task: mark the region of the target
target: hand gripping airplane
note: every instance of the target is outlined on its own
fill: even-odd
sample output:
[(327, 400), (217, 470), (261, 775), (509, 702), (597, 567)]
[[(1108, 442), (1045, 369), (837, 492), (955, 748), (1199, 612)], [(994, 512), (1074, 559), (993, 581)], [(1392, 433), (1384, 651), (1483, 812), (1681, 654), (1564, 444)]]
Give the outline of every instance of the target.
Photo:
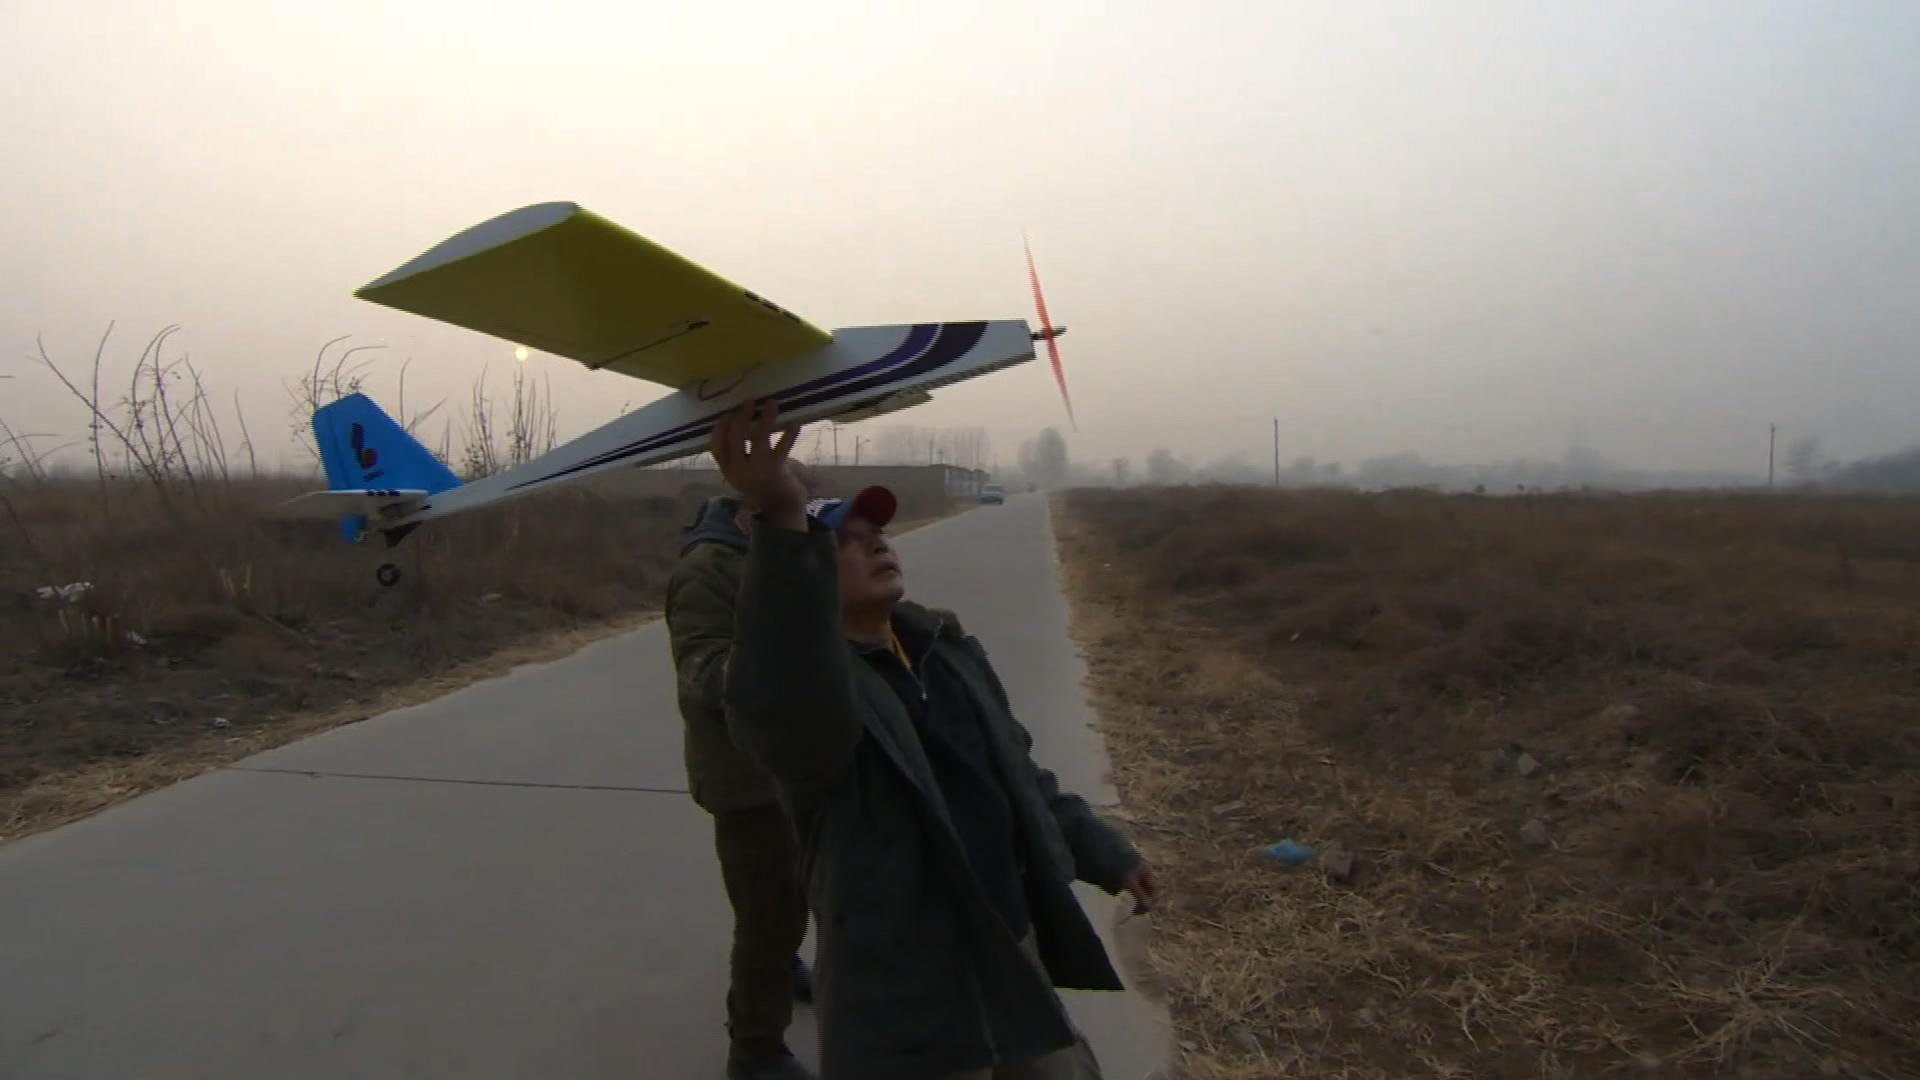
[[(377, 531), (392, 549), (424, 523), (619, 468), (640, 467), (704, 452), (715, 420), (746, 401), (777, 401), (783, 425), (827, 420), (848, 423), (923, 404), (936, 388), (1035, 360), (1034, 344), (1045, 340), (1069, 420), (1073, 418), (1056, 339), (1066, 332), (1049, 321), (1029, 245), (1025, 253), (1041, 328), (1013, 319), (848, 327), (828, 333), (781, 307), (569, 201), (526, 206), (469, 228), (354, 292), (360, 298), (488, 334), (604, 370), (673, 388), (674, 392), (509, 470), (465, 483), (364, 394), (349, 394), (314, 411), (312, 425), (329, 487), (282, 503), (280, 516), (337, 519), (350, 542), (363, 542)], [(377, 581), (391, 587), (401, 576), (391, 561), (378, 567)]]

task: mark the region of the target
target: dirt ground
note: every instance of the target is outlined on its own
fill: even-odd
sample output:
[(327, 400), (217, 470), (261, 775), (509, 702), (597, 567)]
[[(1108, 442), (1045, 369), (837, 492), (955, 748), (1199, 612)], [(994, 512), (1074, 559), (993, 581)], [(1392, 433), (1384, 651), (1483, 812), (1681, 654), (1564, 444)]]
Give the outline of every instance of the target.
[[(1488, 498), (1187, 488), (1069, 493), (1060, 500), (1060, 546), (1120, 790), (1171, 894), (1152, 939), (1191, 1080), (1267, 1077), (1909, 1077), (1920, 1075), (1920, 521), (1920, 502), (1710, 496)], [(1291, 866), (1266, 849), (1289, 838), (1315, 852)]]

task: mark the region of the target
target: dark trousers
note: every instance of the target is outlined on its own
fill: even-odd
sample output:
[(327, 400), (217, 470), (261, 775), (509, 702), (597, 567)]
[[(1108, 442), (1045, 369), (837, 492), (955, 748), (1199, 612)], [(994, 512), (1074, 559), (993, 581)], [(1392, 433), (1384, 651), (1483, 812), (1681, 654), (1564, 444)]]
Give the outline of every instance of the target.
[(723, 880), (734, 915), (727, 1021), (733, 1057), (749, 1060), (780, 1052), (792, 1017), (794, 997), (794, 959), (806, 933), (807, 910), (791, 828), (779, 806), (714, 814), (716, 844)]

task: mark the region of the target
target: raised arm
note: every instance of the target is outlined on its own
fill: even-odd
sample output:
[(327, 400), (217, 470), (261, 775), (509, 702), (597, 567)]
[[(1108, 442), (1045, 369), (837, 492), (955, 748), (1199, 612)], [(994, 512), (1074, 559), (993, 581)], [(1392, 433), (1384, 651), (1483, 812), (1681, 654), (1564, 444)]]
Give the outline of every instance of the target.
[(754, 517), (734, 619), (733, 646), (727, 665), (724, 694), (731, 740), (788, 791), (803, 793), (832, 783), (850, 763), (862, 731), (854, 704), (851, 659), (841, 627), (837, 555), (832, 533), (812, 526), (804, 512), (806, 492), (786, 460), (798, 429), (789, 429), (777, 443), (768, 442), (778, 411), (769, 404), (755, 414), (747, 407), (716, 422), (711, 450), (729, 484), (761, 512)]
[(825, 530), (798, 531), (756, 517), (736, 609), (733, 650), (725, 677), (725, 696), (730, 737), (754, 761), (791, 791), (806, 792), (833, 782), (849, 764), (862, 731), (853, 700), (851, 658), (841, 629), (834, 536)]

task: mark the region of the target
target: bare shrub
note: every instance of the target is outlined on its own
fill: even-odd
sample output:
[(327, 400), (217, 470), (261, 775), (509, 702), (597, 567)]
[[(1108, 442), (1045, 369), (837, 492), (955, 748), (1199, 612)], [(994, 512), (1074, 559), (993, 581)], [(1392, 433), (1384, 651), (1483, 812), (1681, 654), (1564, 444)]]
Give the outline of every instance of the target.
[[(401, 588), (382, 592), (373, 582), (374, 565), (392, 556), (377, 542), (353, 547), (325, 523), (273, 520), (264, 510), (315, 485), (311, 479), (260, 470), (243, 415), (222, 409), (189, 357), (174, 348), (175, 328), (158, 332), (118, 375), (109, 353), (111, 327), (84, 370), (62, 365), (42, 347), (41, 367), (86, 410), (90, 475), (50, 467), (56, 439), (0, 425), (0, 719), (0, 837), (99, 806), (98, 791), (73, 792), (63, 778), (118, 763), (117, 798), (174, 775), (142, 764), (187, 749), (220, 760), (220, 745), (266, 745), (288, 718), (352, 701), (556, 631), (618, 621), (656, 607), (688, 502), (569, 491), (540, 495), (450, 519), (418, 534), (398, 553), (406, 575)], [(372, 373), (368, 347), (335, 349), (336, 340), (289, 387), (294, 442), (312, 451), (311, 408), (365, 388)], [(521, 461), (554, 444), (554, 417), (546, 395), (516, 376), (498, 464)], [(403, 363), (395, 419), (416, 430), (441, 408), (407, 412)]]

